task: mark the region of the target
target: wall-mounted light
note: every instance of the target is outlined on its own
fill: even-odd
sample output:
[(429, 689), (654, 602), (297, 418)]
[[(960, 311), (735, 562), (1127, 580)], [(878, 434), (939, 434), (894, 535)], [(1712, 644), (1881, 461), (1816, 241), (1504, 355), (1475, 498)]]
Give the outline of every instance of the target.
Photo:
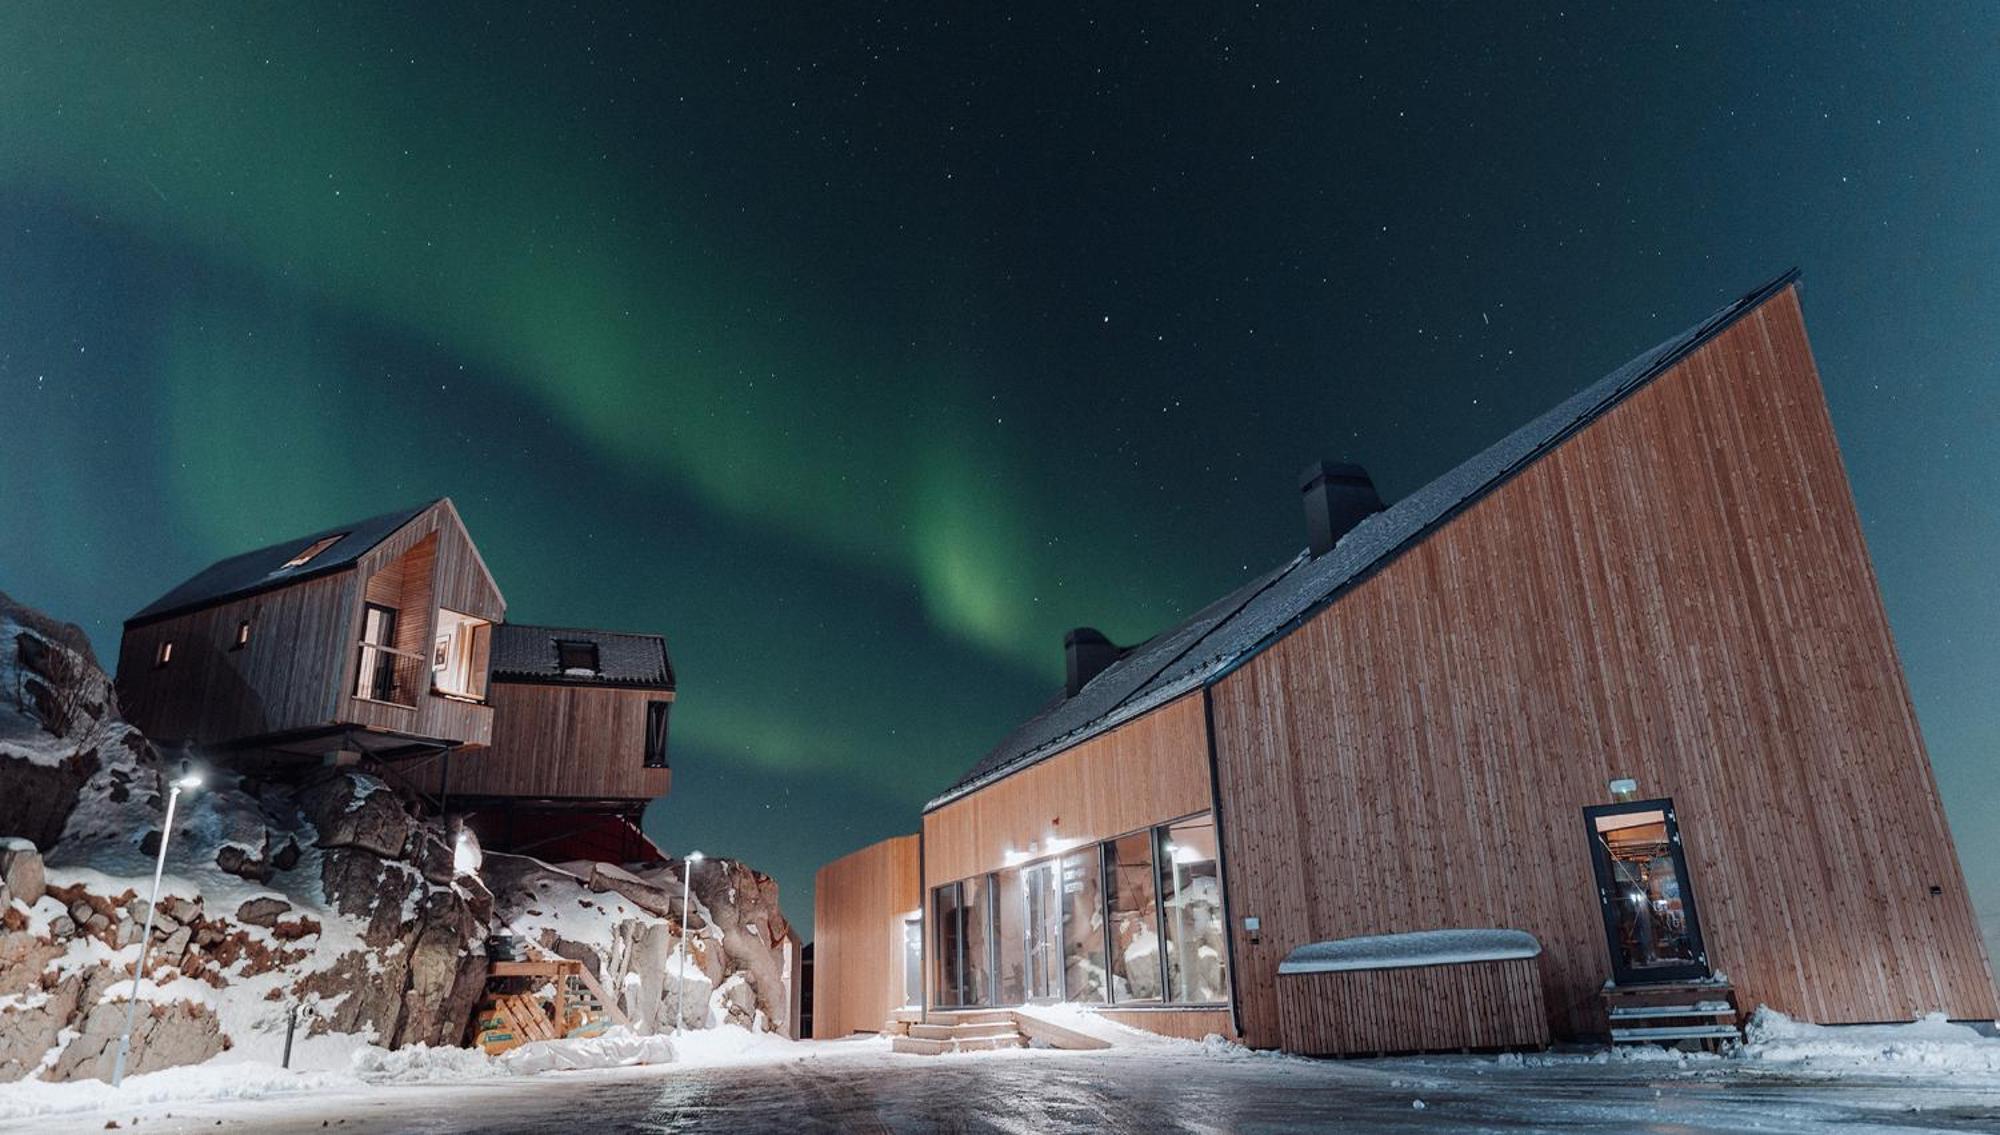
[(1622, 803), (1632, 802), (1639, 798), (1639, 784), (1637, 778), (1617, 778), (1610, 781), (1608, 787), (1612, 798), (1615, 802)]

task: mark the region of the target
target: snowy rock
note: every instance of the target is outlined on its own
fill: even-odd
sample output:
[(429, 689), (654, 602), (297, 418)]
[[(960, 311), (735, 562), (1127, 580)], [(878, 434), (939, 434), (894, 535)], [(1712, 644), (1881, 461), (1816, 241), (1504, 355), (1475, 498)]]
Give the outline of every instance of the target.
[(198, 921), (202, 915), (202, 906), (199, 900), (175, 895), (168, 895), (161, 900), (160, 909), (168, 917), (182, 923)]
[(41, 855), (32, 842), (15, 838), (0, 842), (0, 882), (12, 898), (30, 906), (39, 901), (45, 891), (45, 873)]
[(273, 926), (281, 916), (293, 909), (292, 904), (284, 899), (271, 896), (260, 896), (245, 901), (238, 907), (235, 917), (238, 922), (267, 928)]
[[(220, 1053), (225, 1046), (217, 1017), (207, 1007), (184, 1001), (142, 1003), (134, 1024), (126, 1069), (129, 1075), (199, 1062)], [(44, 1078), (57, 1081), (85, 1078), (110, 1079), (126, 1011), (124, 998), (98, 1003), (86, 1015), (80, 1035), (66, 1046)]]
[(359, 848), (387, 858), (402, 857), (416, 823), (386, 784), (369, 776), (344, 771), (308, 789), (303, 802), (319, 834), (318, 845), (323, 848)]

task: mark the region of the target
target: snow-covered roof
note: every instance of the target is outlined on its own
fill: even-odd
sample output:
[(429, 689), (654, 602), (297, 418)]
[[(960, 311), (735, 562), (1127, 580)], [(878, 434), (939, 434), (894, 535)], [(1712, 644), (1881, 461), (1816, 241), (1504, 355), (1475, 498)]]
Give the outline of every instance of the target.
[(1417, 932), (1347, 938), (1308, 944), (1292, 950), (1280, 964), (1278, 974), (1321, 973), (1485, 962), (1537, 957), (1543, 950), (1535, 937), (1524, 931), (1509, 929), (1443, 929)]
[(931, 811), (1223, 676), (1338, 598), (1753, 310), (1795, 283), (1799, 273), (1793, 268), (1635, 358), (1381, 512), (1365, 518), (1323, 555), (1299, 554), (1154, 638), (1127, 650), (1072, 697), (1058, 696), (1013, 731), (925, 809)]

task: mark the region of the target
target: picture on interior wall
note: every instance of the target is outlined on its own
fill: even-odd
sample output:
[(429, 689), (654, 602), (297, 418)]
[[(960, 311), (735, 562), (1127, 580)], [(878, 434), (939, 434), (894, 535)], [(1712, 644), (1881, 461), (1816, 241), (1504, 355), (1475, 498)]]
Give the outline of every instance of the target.
[(434, 645), (432, 666), (434, 671), (445, 671), (449, 666), (452, 652), (453, 638), (452, 634), (441, 634), (436, 637)]

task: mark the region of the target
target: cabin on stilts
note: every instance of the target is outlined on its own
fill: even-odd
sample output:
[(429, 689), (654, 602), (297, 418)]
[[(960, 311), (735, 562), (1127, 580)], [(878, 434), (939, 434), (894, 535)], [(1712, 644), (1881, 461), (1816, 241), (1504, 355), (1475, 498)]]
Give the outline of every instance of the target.
[(676, 679), (661, 635), (509, 624), (505, 599), (451, 501), (441, 500), (275, 543), (212, 564), (131, 617), (123, 629), (116, 683), (127, 718), (158, 744), (196, 746), (227, 762), (272, 769), (361, 763), (433, 808), (461, 814), (487, 847), (532, 850), (542, 858), (663, 859), (637, 828), (644, 806), (670, 789), (666, 734)]

